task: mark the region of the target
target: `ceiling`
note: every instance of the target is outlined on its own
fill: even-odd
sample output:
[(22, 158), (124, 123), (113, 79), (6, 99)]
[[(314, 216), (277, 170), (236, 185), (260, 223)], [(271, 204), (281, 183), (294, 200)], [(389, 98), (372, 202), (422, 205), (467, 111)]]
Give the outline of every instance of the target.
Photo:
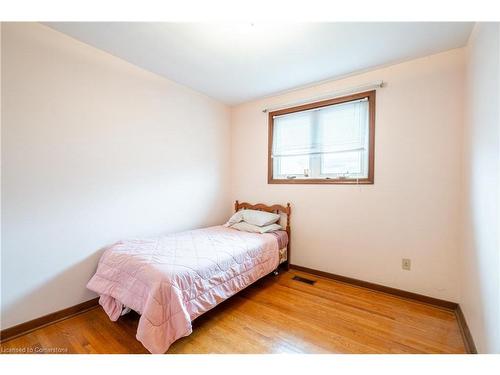
[(235, 104), (325, 80), (380, 66), (420, 57), (464, 46), (473, 27), (473, 23), (425, 23), (421, 22), (405, 23), (311, 23), (241, 24), (114, 22), (55, 22), (46, 25), (145, 69), (204, 93), (227, 104)]

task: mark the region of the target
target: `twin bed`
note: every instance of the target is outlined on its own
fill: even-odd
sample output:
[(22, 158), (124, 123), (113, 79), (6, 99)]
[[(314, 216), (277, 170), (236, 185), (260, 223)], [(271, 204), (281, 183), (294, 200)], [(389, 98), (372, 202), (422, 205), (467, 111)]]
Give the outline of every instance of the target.
[(217, 226), (167, 235), (155, 238), (120, 241), (108, 248), (100, 259), (96, 273), (86, 286), (100, 295), (99, 302), (112, 321), (116, 321), (127, 307), (141, 314), (136, 337), (151, 353), (165, 353), (174, 341), (192, 333), (191, 322), (197, 317), (271, 272), (276, 272), (279, 266), (288, 269), (290, 256), (290, 206), (241, 203), (235, 201), (235, 210), (256, 210), (279, 214), (286, 217), (286, 225), (281, 224), (285, 229), (262, 234), (241, 231), (223, 226)]

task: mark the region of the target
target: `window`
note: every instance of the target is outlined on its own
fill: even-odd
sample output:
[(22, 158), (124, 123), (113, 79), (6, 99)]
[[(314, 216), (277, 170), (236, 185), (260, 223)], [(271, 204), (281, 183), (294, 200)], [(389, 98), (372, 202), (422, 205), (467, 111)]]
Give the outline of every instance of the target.
[(274, 184), (310, 183), (319, 184), (374, 184), (374, 138), (375, 116), (375, 91), (371, 91), (275, 111), (269, 113), (269, 131), (268, 182)]

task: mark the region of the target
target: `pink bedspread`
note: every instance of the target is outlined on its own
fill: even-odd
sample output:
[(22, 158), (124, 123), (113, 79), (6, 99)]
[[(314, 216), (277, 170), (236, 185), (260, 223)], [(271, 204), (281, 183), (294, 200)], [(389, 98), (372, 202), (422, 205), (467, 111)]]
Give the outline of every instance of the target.
[(274, 235), (242, 232), (234, 229), (217, 226), (202, 229), (167, 235), (159, 238), (123, 241), (116, 243), (105, 251), (99, 262), (96, 273), (89, 282), (87, 288), (101, 295), (100, 302), (110, 319), (115, 321), (119, 318), (124, 305), (141, 314), (136, 337), (151, 353), (164, 353), (175, 340), (188, 335), (192, 332), (191, 321), (250, 284), (274, 270), (278, 265), (278, 241)]

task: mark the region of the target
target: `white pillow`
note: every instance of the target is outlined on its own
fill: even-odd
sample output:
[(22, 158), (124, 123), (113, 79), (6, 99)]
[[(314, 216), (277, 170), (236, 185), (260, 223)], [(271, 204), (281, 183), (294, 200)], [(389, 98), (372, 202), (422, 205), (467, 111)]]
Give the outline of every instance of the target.
[(227, 223), (224, 224), (225, 227), (229, 227), (234, 224), (241, 222), (243, 219), (243, 210), (240, 210), (231, 216)]
[(276, 222), (280, 219), (280, 215), (263, 211), (253, 210), (243, 210), (243, 220), (247, 223), (252, 224), (258, 226), (266, 226), (272, 224)]
[(261, 233), (261, 234), (279, 230), (283, 230), (281, 226), (277, 224), (272, 224), (265, 226), (259, 226), (251, 224), (244, 222), (240, 222), (234, 224), (230, 226), (231, 228), (236, 229), (242, 231), (254, 233)]

